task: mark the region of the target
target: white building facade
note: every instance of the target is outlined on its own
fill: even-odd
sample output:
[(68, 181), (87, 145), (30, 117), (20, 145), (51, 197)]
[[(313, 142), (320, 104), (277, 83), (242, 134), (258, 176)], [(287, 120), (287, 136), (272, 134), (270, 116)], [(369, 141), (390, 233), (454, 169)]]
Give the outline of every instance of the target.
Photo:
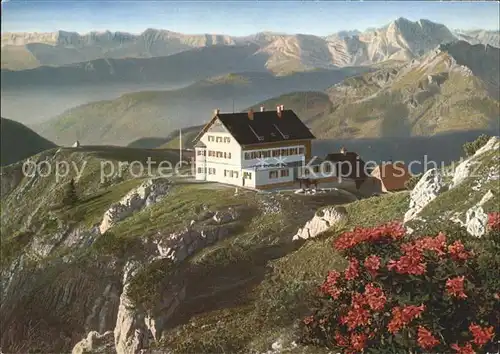
[(276, 111), (268, 111), (241, 113), (230, 113), (220, 114), (218, 110), (195, 140), (195, 180), (216, 182), (250, 188), (263, 189), (294, 184), (299, 175), (298, 168), (311, 158), (311, 141), (315, 138), (309, 130), (292, 111), (278, 107)]

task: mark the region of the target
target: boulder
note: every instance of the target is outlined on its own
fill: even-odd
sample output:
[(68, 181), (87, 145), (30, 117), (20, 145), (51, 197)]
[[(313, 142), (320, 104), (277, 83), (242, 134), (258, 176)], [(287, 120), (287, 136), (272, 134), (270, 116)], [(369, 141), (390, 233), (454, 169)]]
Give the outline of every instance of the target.
[(465, 225), (467, 232), (473, 236), (477, 237), (481, 237), (485, 234), (487, 229), (488, 215), (484, 211), (482, 207), (477, 205), (468, 210), (466, 214), (466, 220)]
[(426, 206), (439, 195), (447, 189), (441, 171), (435, 168), (428, 171), (423, 175), (410, 194), (410, 203), (408, 211), (405, 213), (404, 220), (405, 223), (415, 218), (423, 209)]
[(222, 212), (218, 211), (213, 215), (213, 219), (217, 224), (221, 224), (230, 222), (234, 220), (233, 217), (232, 213), (228, 212)]
[(72, 351), (72, 354), (100, 353), (107, 353), (111, 352), (114, 347), (113, 338), (113, 331), (108, 331), (102, 334), (95, 331), (88, 332), (88, 337), (83, 339), (75, 345)]
[(306, 239), (313, 238), (326, 231), (333, 226), (341, 222), (346, 221), (348, 217), (346, 209), (343, 207), (335, 206), (331, 206), (322, 209), (316, 212), (315, 216), (305, 224), (303, 228), (300, 228), (297, 232), (293, 237), (293, 240)]

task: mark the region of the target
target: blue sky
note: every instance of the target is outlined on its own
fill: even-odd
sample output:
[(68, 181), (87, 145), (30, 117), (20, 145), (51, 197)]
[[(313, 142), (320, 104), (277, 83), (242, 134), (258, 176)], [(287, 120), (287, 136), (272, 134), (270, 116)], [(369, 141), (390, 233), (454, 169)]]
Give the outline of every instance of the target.
[(52, 32), (58, 30), (75, 31), (81, 33), (106, 30), (139, 33), (148, 28), (160, 28), (185, 33), (210, 33), (240, 35), (246, 35), (262, 31), (324, 35), (344, 30), (356, 29), (363, 30), (370, 27), (380, 27), (399, 17), (404, 17), (411, 20), (426, 19), (444, 24), (453, 29), (499, 29), (499, 6), (497, 2), (397, 1), (392, 2), (376, 1), (350, 2), (330, 1), (185, 1), (180, 2), (168, 1), (99, 1), (81, 0), (77, 1), (65, 0), (51, 1), (43, 0), (10, 0), (2, 4), (2, 31)]

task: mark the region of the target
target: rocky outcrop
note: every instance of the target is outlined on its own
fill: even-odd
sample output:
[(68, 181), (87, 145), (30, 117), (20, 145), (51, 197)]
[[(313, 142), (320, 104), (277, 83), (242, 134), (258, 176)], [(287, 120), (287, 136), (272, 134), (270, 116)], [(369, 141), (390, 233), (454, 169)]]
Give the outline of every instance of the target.
[(481, 237), (486, 233), (487, 229), (488, 216), (483, 207), (486, 203), (495, 197), (495, 194), (490, 189), (476, 205), (467, 210), (466, 215), (466, 221), (464, 222), (459, 218), (459, 214), (453, 216), (450, 220), (461, 225), (461, 226), (466, 228), (468, 233), (473, 236), (477, 237)]
[(104, 214), (103, 219), (99, 227), (100, 234), (103, 234), (117, 223), (143, 208), (155, 203), (167, 194), (170, 184), (169, 180), (164, 178), (154, 178), (144, 182), (138, 187), (132, 190), (117, 203), (112, 205)]
[(482, 207), (477, 205), (468, 210), (466, 213), (466, 220), (465, 225), (468, 233), (475, 237), (479, 237), (483, 236), (486, 232), (487, 225), (488, 219), (488, 215), (484, 211)]
[(87, 338), (83, 339), (75, 345), (72, 351), (72, 354), (103, 353), (109, 354), (114, 353), (113, 333), (112, 331), (108, 331), (103, 334), (102, 335), (95, 331), (88, 332)]
[(331, 206), (317, 211), (313, 218), (305, 224), (303, 228), (300, 228), (297, 232), (293, 237), (293, 240), (306, 239), (313, 238), (319, 235), (327, 230), (333, 226), (342, 222), (347, 221), (348, 217), (347, 210), (343, 207), (335, 206)]
[(428, 171), (423, 175), (410, 194), (410, 201), (409, 210), (405, 213), (404, 220), (405, 223), (415, 218), (424, 208), (427, 205), (439, 195), (447, 189), (446, 184), (443, 178), (441, 171), (435, 168)]
[(477, 158), (488, 151), (497, 150), (500, 148), (500, 139), (496, 136), (491, 138), (487, 143), (476, 151), (474, 155), (459, 164), (455, 170), (450, 188), (454, 188), (460, 184), (469, 177), (474, 170), (474, 166), (480, 163)]
[(114, 331), (114, 339), (115, 349), (117, 354), (135, 354), (142, 353), (142, 350), (149, 348), (152, 342), (160, 340), (165, 325), (185, 298), (186, 294), (186, 286), (184, 283), (176, 284), (172, 284), (164, 293), (160, 301), (153, 309), (146, 311), (135, 306), (130, 297), (128, 292), (130, 281), (140, 268), (140, 264), (135, 261), (130, 261), (124, 266), (123, 288), (118, 309), (116, 324)]
[[(209, 216), (213, 214), (210, 220), (216, 225), (209, 223), (198, 226), (197, 221), (193, 220), (188, 227), (181, 231), (172, 233), (165, 236), (159, 235), (155, 241), (160, 258), (166, 258), (176, 262), (180, 262), (197, 251), (227, 237), (231, 234), (232, 227), (231, 222), (237, 220), (239, 216), (235, 210), (230, 209), (227, 211), (219, 211), (214, 214), (206, 211), (204, 215)], [(204, 221), (198, 221), (199, 224)]]
[(120, 301), (118, 309), (116, 325), (114, 331), (115, 351), (120, 354), (134, 354), (139, 353), (144, 346), (144, 343), (147, 338), (147, 331), (144, 320), (144, 314), (135, 310), (133, 304), (128, 295), (129, 281), (136, 273), (141, 265), (137, 262), (130, 261), (124, 266), (123, 285), (123, 291), (120, 297)]

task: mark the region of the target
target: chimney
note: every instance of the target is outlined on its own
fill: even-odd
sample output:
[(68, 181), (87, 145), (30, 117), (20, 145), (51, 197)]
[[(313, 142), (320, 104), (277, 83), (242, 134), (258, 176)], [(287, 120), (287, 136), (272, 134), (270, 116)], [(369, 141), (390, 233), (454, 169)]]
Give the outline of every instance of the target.
[(264, 106), (260, 106), (260, 112), (264, 112), (265, 111), (265, 107)]
[(347, 151), (345, 148), (346, 147), (341, 147), (341, 148), (340, 152), (345, 155), (346, 155)]
[(279, 104), (276, 108), (276, 110), (279, 114), (280, 113), (281, 107)]
[(214, 115), (218, 115), (220, 112), (220, 108), (219, 110), (218, 108), (214, 110)]
[(254, 114), (253, 108), (252, 110), (251, 108), (248, 112), (248, 118), (251, 120), (253, 120)]
[(284, 106), (282, 103), (280, 106), (280, 110), (281, 112), (284, 111)]

